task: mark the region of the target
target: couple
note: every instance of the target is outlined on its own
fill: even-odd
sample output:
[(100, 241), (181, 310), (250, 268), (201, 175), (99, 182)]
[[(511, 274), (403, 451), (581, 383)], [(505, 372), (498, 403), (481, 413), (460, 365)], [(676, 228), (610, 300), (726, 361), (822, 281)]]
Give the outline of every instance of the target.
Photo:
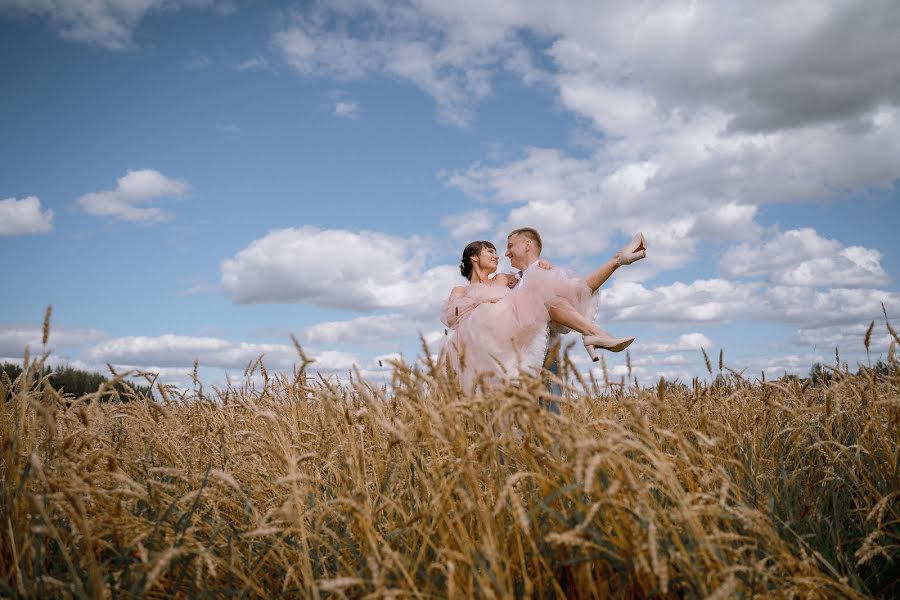
[(582, 278), (562, 269), (554, 268), (540, 257), (542, 245), (539, 233), (534, 228), (521, 228), (509, 233), (506, 252), (517, 275), (496, 273), (499, 257), (495, 247), (490, 241), (475, 241), (466, 246), (459, 266), (462, 276), (469, 280), (469, 285), (454, 287), (442, 310), (442, 322), (451, 330), (443, 346), (443, 359), (457, 373), (465, 390), (472, 393), (479, 375), (512, 377), (525, 370), (538, 370), (543, 363), (548, 344), (548, 324), (552, 322), (583, 334), (585, 348), (594, 361), (598, 360), (596, 348), (617, 352), (626, 348), (635, 338), (614, 338), (590, 321), (593, 295), (618, 267), (630, 264), (647, 256), (643, 235), (639, 233), (607, 262)]

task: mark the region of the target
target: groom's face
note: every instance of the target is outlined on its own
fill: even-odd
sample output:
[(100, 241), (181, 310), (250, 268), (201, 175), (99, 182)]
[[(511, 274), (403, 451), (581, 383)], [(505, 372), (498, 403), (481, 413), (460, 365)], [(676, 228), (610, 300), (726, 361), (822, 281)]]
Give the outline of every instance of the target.
[(507, 250), (505, 254), (510, 260), (512, 267), (518, 269), (525, 269), (528, 265), (527, 260), (530, 240), (519, 233), (508, 238)]

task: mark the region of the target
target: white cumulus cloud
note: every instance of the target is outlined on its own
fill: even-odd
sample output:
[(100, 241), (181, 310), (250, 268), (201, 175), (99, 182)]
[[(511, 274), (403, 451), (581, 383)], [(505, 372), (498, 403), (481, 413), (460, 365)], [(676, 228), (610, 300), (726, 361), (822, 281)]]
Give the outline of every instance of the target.
[(50, 209), (42, 210), (40, 200), (33, 195), (20, 200), (10, 198), (0, 201), (0, 236), (7, 236), (48, 232), (52, 230), (54, 211)]
[(750, 277), (763, 276), (772, 282), (781, 285), (824, 287), (878, 287), (886, 285), (890, 280), (880, 264), (881, 251), (856, 246), (846, 247), (838, 241), (821, 237), (814, 229), (804, 228), (781, 233), (762, 243), (745, 243), (726, 251), (719, 263), (720, 272), (730, 277)]
[[(836, 347), (844, 354), (848, 352), (860, 353), (865, 351), (865, 336), (869, 325), (861, 322), (851, 325), (799, 329), (795, 331), (791, 339), (795, 344), (812, 347), (820, 351), (827, 351)], [(885, 327), (884, 322), (876, 320), (871, 337), (869, 350), (874, 361), (879, 354), (886, 353), (893, 338)], [(834, 361), (833, 358), (829, 358), (831, 365)]]
[[(145, 368), (150, 365), (165, 368), (181, 368), (190, 367), (196, 358), (201, 366), (231, 369), (242, 369), (263, 354), (265, 364), (271, 369), (288, 370), (301, 361), (293, 345), (283, 344), (238, 342), (212, 337), (199, 337), (168, 334), (157, 336), (131, 336), (106, 340), (88, 347), (80, 357), (90, 363), (107, 363)], [(347, 370), (359, 362), (356, 355), (331, 350), (309, 351), (309, 356), (315, 359), (314, 368), (318, 370)]]
[(272, 39), (288, 65), (303, 76), (330, 76), (344, 81), (379, 75), (409, 81), (435, 99), (441, 120), (463, 126), (471, 120), (475, 101), (488, 95), (491, 89), (490, 67), (508, 59), (516, 59), (515, 65), (523, 77), (533, 77), (534, 69), (526, 69), (522, 44), (503, 38), (485, 40), (485, 44), (472, 44), (469, 40), (443, 36), (442, 24), (422, 13), (388, 5), (354, 6), (349, 4), (335, 7), (337, 18), (351, 16), (338, 14), (343, 10), (352, 13), (364, 13), (371, 7), (371, 15), (363, 15), (367, 22), (364, 35), (350, 35), (345, 29), (327, 30), (319, 25), (319, 15), (300, 15), (291, 26), (275, 33)]
[(754, 317), (782, 322), (808, 328), (868, 323), (872, 320), (882, 318), (882, 303), (889, 314), (900, 314), (900, 293), (885, 290), (838, 288), (824, 289), (790, 286), (771, 286), (755, 300), (757, 304), (756, 310), (750, 313)]
[(458, 270), (447, 265), (424, 269), (425, 242), (416, 238), (401, 238), (377, 232), (359, 232), (306, 226), (273, 231), (252, 243), (222, 264), (222, 288), (238, 303), (291, 302), (309, 302), (323, 306), (359, 310), (383, 308), (403, 308), (420, 312), (434, 312), (460, 278)]
[(752, 378), (761, 377), (764, 372), (767, 379), (773, 379), (787, 374), (791, 375), (806, 376), (811, 368), (816, 363), (826, 363), (828, 356), (818, 353), (805, 353), (803, 354), (789, 354), (777, 356), (764, 356), (741, 359), (739, 363), (727, 365), (739, 372), (744, 371), (745, 377)]
[(494, 217), (489, 211), (482, 209), (475, 210), (455, 215), (448, 215), (441, 220), (441, 224), (447, 231), (453, 239), (459, 242), (468, 242), (476, 240), (480, 236), (483, 238), (488, 235), (494, 224)]
[[(680, 336), (669, 342), (635, 342), (636, 347), (635, 352), (639, 351), (643, 354), (655, 354), (674, 353), (692, 351), (698, 351), (702, 348), (709, 348), (713, 346), (713, 342), (704, 334), (697, 332), (678, 335)], [(675, 364), (673, 363), (664, 363), (667, 364)]]
[(128, 170), (125, 175), (117, 179), (116, 189), (89, 193), (82, 196), (77, 200), (78, 205), (90, 214), (98, 216), (111, 216), (128, 222), (147, 223), (156, 223), (169, 219), (170, 215), (158, 207), (145, 205), (157, 200), (167, 198), (182, 198), (190, 189), (189, 184), (180, 180), (172, 179), (153, 169)]
[(679, 282), (654, 288), (646, 288), (639, 283), (627, 282), (617, 283), (604, 292), (600, 311), (617, 320), (646, 321), (667, 323), (680, 322), (719, 322), (731, 320), (752, 313), (756, 308), (760, 285), (755, 283), (739, 283), (721, 279), (695, 280), (688, 284)]
[(130, 46), (133, 32), (146, 15), (153, 12), (174, 11), (190, 6), (211, 7), (222, 13), (227, 12), (231, 5), (230, 0), (66, 0), (62, 2), (54, 0), (0, 0), (0, 14), (6, 13), (26, 15), (35, 15), (48, 18), (64, 39), (94, 44), (110, 49), (123, 49)]
[(690, 364), (692, 361), (680, 354), (674, 354), (664, 358), (662, 362), (665, 365), (676, 366), (680, 366)]
[[(38, 327), (6, 327), (0, 329), (0, 356), (7, 357), (21, 357), (27, 345), (33, 355), (41, 350), (43, 330)], [(79, 347), (85, 344), (94, 342), (105, 337), (101, 331), (93, 329), (57, 329), (51, 327), (50, 334), (48, 338), (48, 348), (55, 349), (62, 347)]]
[(850, 325), (869, 322), (880, 317), (883, 303), (889, 314), (900, 314), (900, 293), (884, 290), (853, 288), (821, 288), (775, 285), (766, 286), (761, 282), (744, 282), (721, 279), (701, 279), (688, 283), (680, 282), (649, 288), (634, 282), (616, 282), (605, 292), (600, 307), (601, 321), (624, 320), (666, 324), (692, 322), (726, 322), (741, 318), (751, 318), (809, 328)]
[(729, 241), (757, 237), (761, 232), (761, 227), (754, 221), (758, 210), (756, 205), (728, 203), (720, 206), (715, 206), (696, 215), (693, 220), (690, 234), (701, 239)]
[[(361, 316), (351, 320), (321, 322), (306, 329), (302, 334), (302, 339), (312, 344), (323, 345), (346, 343), (370, 343), (396, 340), (405, 336), (416, 335), (427, 326), (423, 319), (417, 319), (405, 314), (393, 313), (393, 314)], [(437, 321), (438, 316), (434, 315), (431, 321)], [(428, 324), (434, 326), (434, 322)]]
[(504, 204), (515, 204), (498, 228), (498, 233), (522, 226), (537, 226), (554, 253), (571, 256), (618, 250), (609, 244), (617, 235), (624, 235), (628, 240), (635, 231), (644, 231), (653, 260), (637, 263), (634, 267), (620, 273), (619, 278), (641, 281), (656, 273), (682, 267), (694, 260), (696, 243), (703, 240), (716, 241), (755, 238), (762, 228), (755, 222), (757, 207), (752, 204), (685, 198), (668, 198), (650, 189), (658, 168), (653, 162), (629, 163), (618, 167), (608, 164), (603, 156), (581, 159), (570, 158), (558, 150), (529, 148), (522, 159), (499, 166), (475, 165), (466, 170), (445, 175), (447, 183), (478, 199)]

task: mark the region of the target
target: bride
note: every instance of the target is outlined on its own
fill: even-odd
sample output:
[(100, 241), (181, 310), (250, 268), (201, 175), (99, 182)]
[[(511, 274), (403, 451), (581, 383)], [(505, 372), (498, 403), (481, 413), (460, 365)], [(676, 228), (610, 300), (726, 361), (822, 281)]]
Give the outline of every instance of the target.
[[(589, 320), (592, 296), (615, 269), (645, 257), (646, 251), (643, 235), (639, 233), (611, 259), (583, 278), (575, 277), (542, 261), (534, 268), (527, 269), (527, 285), (518, 284), (520, 278), (510, 274), (496, 273), (499, 258), (495, 245), (488, 241), (474, 241), (465, 247), (459, 267), (463, 277), (469, 280), (469, 285), (454, 287), (442, 308), (441, 320), (451, 330), (443, 346), (442, 357), (459, 376), (465, 390), (472, 391), (478, 375), (513, 377), (523, 370), (538, 369), (543, 362), (547, 344), (547, 326), (550, 321), (583, 334), (585, 348), (593, 360), (598, 360), (595, 349), (600, 348), (616, 352), (624, 350), (635, 338), (614, 338)], [(524, 244), (526, 252), (539, 256), (541, 243), (539, 235), (532, 229), (526, 229), (524, 238), (515, 232), (510, 235), (510, 250), (506, 253), (513, 258), (513, 243)], [(529, 243), (536, 244), (536, 249), (529, 247)]]

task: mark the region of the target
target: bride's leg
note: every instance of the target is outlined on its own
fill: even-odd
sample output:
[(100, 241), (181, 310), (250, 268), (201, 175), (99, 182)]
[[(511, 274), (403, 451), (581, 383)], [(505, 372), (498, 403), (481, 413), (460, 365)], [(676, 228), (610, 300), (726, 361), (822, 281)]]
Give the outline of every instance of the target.
[(609, 335), (595, 324), (591, 322), (575, 309), (573, 305), (566, 299), (560, 297), (556, 297), (547, 303), (548, 312), (551, 320), (565, 327), (573, 330), (584, 335)]
[(595, 324), (589, 321), (574, 308), (571, 303), (561, 297), (557, 297), (546, 304), (551, 319), (559, 324), (582, 334), (585, 347), (592, 360), (596, 361), (599, 359), (596, 352), (597, 347), (616, 352), (623, 350), (634, 341), (634, 337), (620, 338), (615, 338), (607, 332), (601, 329)]
[(633, 237), (631, 241), (627, 244), (608, 261), (586, 276), (584, 280), (593, 293), (606, 281), (619, 266), (631, 264), (636, 261), (646, 257), (646, 244), (642, 233), (638, 233)]
[(612, 274), (618, 267), (617, 259), (613, 258), (608, 261), (587, 275), (584, 279), (586, 283), (590, 288), (592, 293), (596, 291)]

